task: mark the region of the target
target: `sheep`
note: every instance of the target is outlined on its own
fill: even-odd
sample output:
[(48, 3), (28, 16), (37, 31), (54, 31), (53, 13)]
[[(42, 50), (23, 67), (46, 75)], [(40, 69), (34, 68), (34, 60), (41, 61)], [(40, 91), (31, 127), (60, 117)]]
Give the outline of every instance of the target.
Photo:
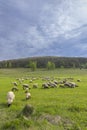
[(18, 91), (19, 90), (16, 86), (12, 87), (11, 91), (12, 90), (13, 91)]
[(28, 84), (23, 84), (23, 89), (27, 89), (26, 88), (30, 89)]
[(47, 83), (43, 83), (42, 86), (42, 88), (46, 89), (44, 88), (49, 88), (48, 84)]
[(74, 88), (78, 86), (79, 85), (75, 85), (77, 84), (73, 82), (68, 82), (64, 83), (64, 85), (65, 87)]
[(38, 88), (38, 84), (36, 82), (34, 85), (33, 83), (33, 88)]
[(15, 98), (15, 96), (14, 92), (10, 91), (7, 93), (7, 100), (8, 108), (10, 106)]
[(15, 86), (18, 86), (17, 82), (13, 82), (14, 87)]
[(54, 80), (53, 82), (56, 84), (58, 84), (58, 81)]
[(30, 89), (26, 87), (25, 90), (26, 91), (28, 91)]
[(59, 84), (63, 84), (64, 82), (65, 81), (60, 81)]
[(59, 87), (64, 88), (65, 88), (64, 84), (60, 84)]
[(71, 87), (78, 87), (78, 85), (76, 83), (72, 82), (71, 83)]
[(71, 86), (71, 88), (75, 88), (76, 87), (76, 83), (72, 82), (70, 82)]
[(81, 80), (79, 79), (77, 79), (77, 82), (81, 82)]
[(24, 82), (24, 78), (22, 78), (21, 81)]
[(67, 87), (71, 87), (71, 83), (69, 82), (67, 82), (63, 84), (65, 85), (63, 86)]
[(33, 81), (34, 80), (30, 80), (29, 83), (32, 83)]
[(22, 79), (20, 77), (18, 80), (20, 84), (22, 83)]
[(38, 78), (32, 78), (32, 80), (36, 80)]
[(31, 98), (31, 94), (27, 91), (25, 92), (26, 94), (26, 100), (30, 99)]
[(51, 87), (49, 88), (53, 88), (57, 87), (57, 84), (53, 82), (49, 82), (48, 85), (49, 86)]

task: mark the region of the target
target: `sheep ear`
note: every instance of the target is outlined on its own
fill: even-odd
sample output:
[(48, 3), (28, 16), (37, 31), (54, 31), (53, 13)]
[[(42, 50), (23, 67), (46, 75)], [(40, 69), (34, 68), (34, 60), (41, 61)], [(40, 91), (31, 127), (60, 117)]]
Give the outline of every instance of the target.
[(12, 106), (10, 105), (12, 104), (8, 104), (8, 107)]

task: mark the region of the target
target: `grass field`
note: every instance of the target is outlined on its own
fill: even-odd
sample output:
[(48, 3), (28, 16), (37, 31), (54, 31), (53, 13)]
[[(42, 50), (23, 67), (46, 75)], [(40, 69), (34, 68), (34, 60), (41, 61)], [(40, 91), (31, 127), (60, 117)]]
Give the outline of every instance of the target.
[[(37, 70), (33, 72), (28, 69), (0, 69), (0, 130), (87, 130), (87, 70), (85, 69), (58, 69), (51, 71), (41, 70)], [(59, 85), (55, 88), (46, 89), (42, 89), (42, 83), (46, 82), (48, 82), (41, 79), (46, 78), (48, 77), (52, 80), (57, 79), (55, 80), (60, 81), (66, 78), (73, 78), (73, 82), (77, 83), (79, 87), (71, 88), (60, 88)], [(13, 103), (10, 107), (7, 107), (7, 103), (6, 96), (8, 91), (13, 87), (12, 82), (14, 82), (14, 81), (18, 82), (18, 86), (19, 90), (18, 92), (15, 92), (15, 99)], [(26, 104), (30, 104), (33, 106), (34, 110), (33, 114), (27, 118), (24, 115), (20, 114)], [(25, 100), (25, 94), (23, 89), (22, 86), (23, 83), (27, 83), (31, 87), (30, 91), (31, 95), (31, 99), (27, 100)], [(19, 78), (24, 78), (25, 80), (20, 84), (16, 79)], [(33, 83), (38, 83), (38, 88), (32, 88)], [(81, 82), (77, 82), (77, 78), (81, 80)], [(30, 83), (31, 78), (35, 79)], [(27, 80), (25, 79), (28, 78)]]

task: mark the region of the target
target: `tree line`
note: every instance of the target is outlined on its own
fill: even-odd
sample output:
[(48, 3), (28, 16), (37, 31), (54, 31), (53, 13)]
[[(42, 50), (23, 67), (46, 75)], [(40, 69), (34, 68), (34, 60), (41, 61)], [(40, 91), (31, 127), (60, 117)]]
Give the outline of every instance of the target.
[(0, 61), (0, 68), (31, 68), (32, 70), (36, 70), (36, 68), (47, 68), (48, 70), (58, 68), (81, 68), (79, 69), (83, 68), (87, 68), (87, 58), (77, 57), (63, 57), (49, 56), (46, 56), (42, 57), (32, 57), (20, 59), (16, 59), (8, 60)]

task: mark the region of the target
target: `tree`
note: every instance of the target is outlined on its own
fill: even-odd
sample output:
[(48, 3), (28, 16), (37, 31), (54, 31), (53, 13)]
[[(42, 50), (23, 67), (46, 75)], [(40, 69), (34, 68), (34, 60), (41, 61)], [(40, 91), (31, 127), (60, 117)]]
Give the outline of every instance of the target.
[(72, 67), (75, 69), (76, 68), (75, 63), (72, 63)]
[(51, 64), (51, 69), (55, 69), (55, 65), (52, 61)]
[(83, 68), (87, 69), (87, 64), (86, 62)]
[(37, 69), (37, 62), (33, 61), (31, 61), (29, 62), (29, 66), (33, 72), (34, 71)]
[(12, 67), (12, 63), (10, 62), (9, 61), (7, 67), (10, 68)]
[(8, 64), (6, 61), (4, 64), (5, 69), (6, 67), (7, 69)]
[(49, 60), (47, 64), (47, 69), (50, 70), (51, 68), (51, 62)]
[(47, 64), (47, 68), (48, 70), (52, 70), (55, 69), (55, 64), (52, 62), (48, 61)]
[(10, 61), (6, 61), (5, 64), (5, 68), (11, 68), (12, 67), (12, 63)]

